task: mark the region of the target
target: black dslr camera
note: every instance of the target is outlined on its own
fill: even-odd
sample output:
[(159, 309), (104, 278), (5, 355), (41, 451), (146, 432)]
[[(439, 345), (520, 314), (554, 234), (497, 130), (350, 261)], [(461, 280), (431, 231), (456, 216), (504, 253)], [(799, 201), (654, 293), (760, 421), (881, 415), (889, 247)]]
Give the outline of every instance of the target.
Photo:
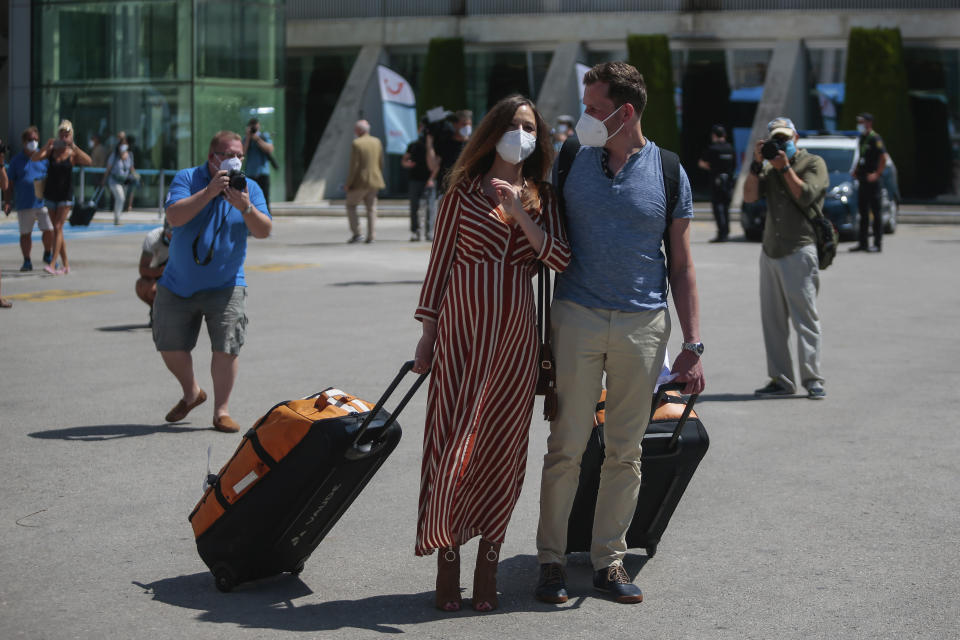
[(235, 169), (228, 172), (229, 184), (230, 187), (238, 191), (244, 191), (246, 188), (246, 178), (244, 173), (240, 170)]
[(786, 141), (778, 138), (772, 138), (765, 141), (761, 147), (761, 156), (767, 160), (771, 160), (778, 156), (780, 151), (786, 151)]

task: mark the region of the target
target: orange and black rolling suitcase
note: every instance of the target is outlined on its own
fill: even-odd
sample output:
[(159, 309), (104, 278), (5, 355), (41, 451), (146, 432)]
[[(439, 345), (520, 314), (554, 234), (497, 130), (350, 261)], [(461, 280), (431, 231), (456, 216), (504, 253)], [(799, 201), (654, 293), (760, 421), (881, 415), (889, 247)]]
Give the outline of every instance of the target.
[(396, 418), (428, 375), (420, 375), (391, 414), (382, 407), (414, 364), (407, 361), (375, 406), (332, 387), (305, 399), (278, 403), (245, 434), (236, 452), (218, 474), (208, 477), (208, 488), (190, 515), (199, 554), (212, 573), (218, 590), (229, 591), (239, 583), (284, 573), (300, 574), (307, 559), (396, 447), (402, 434)]
[[(685, 383), (667, 383), (660, 386), (653, 399), (650, 421), (642, 441), (641, 468), (641, 485), (635, 512), (626, 536), (627, 548), (644, 548), (649, 558), (653, 556), (671, 518), (709, 445), (709, 437), (703, 424), (693, 409), (697, 396), (693, 395), (686, 401), (679, 395), (667, 394), (683, 389)], [(580, 480), (568, 523), (567, 553), (590, 550), (600, 473), (604, 457), (603, 429), (604, 417), (604, 398), (600, 397), (593, 429), (581, 462)]]

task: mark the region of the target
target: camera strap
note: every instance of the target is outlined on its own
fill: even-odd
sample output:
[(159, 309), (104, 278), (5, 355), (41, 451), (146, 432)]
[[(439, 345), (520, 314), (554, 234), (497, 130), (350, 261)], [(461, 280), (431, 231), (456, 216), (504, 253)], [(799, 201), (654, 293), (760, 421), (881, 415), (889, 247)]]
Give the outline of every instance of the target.
[(226, 219), (226, 214), (224, 214), (214, 230), (212, 240), (205, 257), (202, 261), (198, 255), (197, 249), (198, 243), (201, 237), (205, 232), (207, 227), (199, 231), (192, 244), (192, 252), (195, 263), (200, 266), (207, 266), (211, 261), (217, 237), (222, 229)]

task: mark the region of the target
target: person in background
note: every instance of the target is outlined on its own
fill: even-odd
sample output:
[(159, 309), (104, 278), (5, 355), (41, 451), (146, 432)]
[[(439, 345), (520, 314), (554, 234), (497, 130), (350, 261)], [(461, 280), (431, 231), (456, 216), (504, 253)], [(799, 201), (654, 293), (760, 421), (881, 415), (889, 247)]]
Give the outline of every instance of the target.
[(255, 118), (251, 118), (248, 123), (243, 145), (246, 158), (246, 175), (254, 180), (261, 188), (268, 207), (270, 202), (270, 165), (275, 148), (271, 136), (267, 132), (262, 130), (259, 120)]
[(436, 171), (430, 169), (427, 162), (425, 137), (426, 133), (426, 116), (420, 123), (418, 138), (409, 144), (401, 160), (401, 165), (409, 171), (410, 225), (411, 235), (410, 241), (419, 241), (421, 237), (419, 211), (421, 198), (426, 196), (427, 212), (424, 221), (424, 234), (429, 241), (431, 234), (431, 224), (435, 217), (436, 197)]
[(109, 153), (108, 149), (102, 144), (102, 139), (98, 133), (91, 134), (88, 142), (88, 146), (93, 167), (105, 167)]
[(138, 297), (150, 307), (149, 318), (149, 327), (153, 322), (153, 306), (157, 291), (157, 283), (162, 275), (169, 256), (169, 246), (172, 235), (172, 228), (165, 218), (163, 226), (151, 230), (145, 237), (139, 262), (139, 277), (135, 284), (135, 290)]
[[(57, 137), (49, 139), (45, 146), (32, 154), (32, 159), (35, 163), (49, 158), (43, 195), (54, 229), (53, 251), (51, 264), (45, 265), (44, 270), (51, 274), (62, 275), (70, 273), (70, 269), (63, 234), (63, 227), (72, 209), (74, 193), (72, 172), (75, 166), (90, 166), (92, 162), (91, 158), (75, 144), (72, 123), (64, 118), (59, 125)], [(55, 266), (52, 261), (60, 258), (62, 266)]]
[(733, 174), (735, 166), (734, 148), (727, 140), (726, 129), (721, 125), (717, 124), (712, 127), (711, 134), (711, 143), (698, 162), (698, 166), (710, 173), (712, 194), (711, 200), (713, 213), (717, 227), (717, 236), (709, 242), (726, 242), (729, 234), (729, 209), (733, 191)]
[[(883, 223), (881, 212), (881, 200), (882, 176), (885, 169), (887, 156), (883, 139), (873, 128), (873, 116), (867, 112), (857, 115), (857, 129), (860, 134), (858, 139), (859, 149), (859, 161), (852, 174), (858, 180), (858, 199), (859, 229), (858, 244), (849, 251), (878, 252), (882, 251)], [(871, 212), (873, 217), (873, 246), (869, 246), (870, 224)]]
[[(31, 126), (23, 131), (21, 138), (23, 150), (14, 156), (10, 162), (9, 182), (13, 197), (12, 202), (17, 211), (20, 236), (19, 240), (23, 261), (20, 271), (25, 272), (32, 271), (33, 267), (31, 258), (32, 246), (32, 234), (34, 223), (40, 229), (43, 247), (43, 262), (48, 265), (52, 260), (53, 234), (53, 226), (42, 198), (37, 197), (34, 181), (43, 178), (46, 172), (45, 162), (34, 163), (31, 159), (32, 155), (38, 148), (39, 134), (36, 126)], [(9, 193), (3, 210), (8, 214), (11, 201)]]
[[(0, 153), (0, 193), (4, 193), (8, 192), (10, 187), (9, 178), (6, 171), (5, 158), (3, 153)], [(13, 306), (11, 302), (5, 299), (0, 296), (0, 308), (10, 308)], [(2, 274), (0, 274), (0, 280), (2, 280)]]
[(129, 147), (129, 142), (123, 131), (117, 133), (117, 143), (115, 149), (108, 158), (106, 171), (101, 186), (105, 181), (113, 196), (114, 224), (119, 225), (122, 211), (123, 213), (126, 195), (125, 189), (135, 178), (134, 156)]
[(559, 152), (563, 144), (570, 135), (575, 135), (574, 128), (574, 122), (572, 116), (566, 115), (561, 115), (557, 117), (556, 124), (553, 131), (553, 142), (555, 151)]
[(383, 147), (381, 141), (370, 134), (370, 124), (365, 120), (358, 120), (354, 128), (355, 139), (352, 143), (348, 177), (345, 184), (346, 194), (346, 209), (351, 235), (347, 243), (356, 243), (364, 240), (364, 236), (360, 234), (360, 226), (357, 214), (357, 209), (360, 202), (365, 204), (367, 215), (367, 235), (364, 241), (369, 244), (374, 241), (376, 217), (377, 193), (386, 186), (382, 174), (384, 159)]
[(760, 309), (769, 384), (754, 391), (757, 398), (793, 395), (798, 387), (789, 346), (790, 324), (797, 334), (797, 355), (800, 371), (800, 380), (810, 399), (820, 400), (826, 397), (821, 369), (821, 325), (817, 305), (820, 280), (815, 232), (804, 210), (821, 216), (829, 179), (826, 163), (821, 157), (795, 146), (799, 137), (792, 120), (779, 116), (768, 124), (769, 139), (776, 141), (779, 150), (776, 156), (765, 162), (761, 152), (765, 140), (757, 141), (749, 174), (744, 182), (743, 201), (750, 204), (765, 196), (767, 209), (760, 260)]

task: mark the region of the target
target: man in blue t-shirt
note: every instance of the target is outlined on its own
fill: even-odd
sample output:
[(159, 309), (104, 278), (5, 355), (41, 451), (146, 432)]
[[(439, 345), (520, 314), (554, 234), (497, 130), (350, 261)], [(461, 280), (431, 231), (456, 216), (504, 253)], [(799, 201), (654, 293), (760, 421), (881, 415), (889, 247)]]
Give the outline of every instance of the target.
[(640, 482), (641, 443), (647, 424), (654, 387), (664, 361), (670, 330), (667, 296), (668, 277), (684, 341), (672, 369), (676, 380), (686, 382), (685, 393), (700, 393), (704, 387), (696, 281), (689, 241), (690, 221), (693, 217), (691, 189), (685, 173), (680, 169), (677, 201), (669, 229), (671, 251), (669, 275), (661, 245), (667, 222), (667, 202), (658, 147), (641, 132), (641, 116), (647, 100), (643, 78), (635, 68), (621, 61), (596, 65), (584, 76), (584, 113), (575, 128), (581, 146), (563, 186), (567, 233), (573, 257), (566, 271), (559, 276), (551, 313), (557, 392), (561, 400), (551, 427), (543, 468), (537, 541), (540, 576), (535, 597), (556, 604), (567, 600), (564, 571), (568, 523), (579, 481), (581, 457), (590, 433), (604, 373), (606, 378), (605, 456), (596, 504), (591, 551), (594, 586), (623, 603), (642, 602), (642, 594), (623, 567), (627, 532), (636, 509)]
[(244, 178), (245, 188), (240, 190), (231, 186), (231, 173), (239, 171), (244, 156), (242, 138), (234, 132), (221, 131), (212, 138), (206, 164), (180, 171), (172, 181), (166, 202), (166, 217), (173, 228), (167, 264), (159, 281), (153, 311), (153, 339), (165, 363), (181, 385), (184, 396), (166, 416), (166, 422), (180, 422), (194, 408), (206, 400), (207, 395), (198, 385), (194, 375), (191, 352), (196, 344), (202, 321), (206, 320), (212, 351), (211, 373), (214, 387), (213, 427), (222, 432), (237, 432), (240, 426), (229, 416), (228, 402), (238, 371), (238, 353), (244, 342), (247, 319), (245, 312), (246, 285), (243, 271), (248, 233), (256, 238), (266, 238), (271, 231), (272, 221), (261, 189), (254, 181)]
[[(34, 180), (43, 179), (46, 174), (46, 161), (34, 162), (29, 157), (38, 149), (39, 135), (36, 126), (29, 126), (22, 134), (23, 151), (16, 154), (10, 161), (9, 179), (13, 192), (13, 205), (17, 212), (23, 261), (20, 271), (29, 271), (33, 269), (31, 258), (32, 244), (32, 231), (35, 223), (41, 231), (42, 244), (44, 248), (43, 259), (45, 263), (50, 264), (53, 244), (53, 227), (48, 211), (41, 198), (36, 197)], [(9, 200), (4, 212), (9, 213)]]
[(270, 135), (261, 129), (260, 123), (257, 118), (252, 118), (248, 123), (246, 134), (243, 143), (243, 149), (246, 156), (246, 175), (253, 179), (262, 189), (265, 200), (269, 206), (270, 179), (270, 163), (274, 149)]

